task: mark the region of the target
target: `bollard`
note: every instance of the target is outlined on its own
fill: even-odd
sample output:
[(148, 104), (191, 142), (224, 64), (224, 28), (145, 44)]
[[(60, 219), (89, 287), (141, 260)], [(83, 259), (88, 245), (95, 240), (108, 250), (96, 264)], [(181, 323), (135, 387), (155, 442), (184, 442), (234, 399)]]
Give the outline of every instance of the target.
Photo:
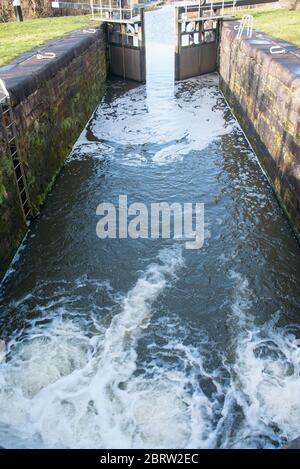
[(21, 0), (13, 0), (14, 12), (15, 12), (16, 20), (20, 22), (24, 21), (23, 20), (23, 18), (21, 6)]

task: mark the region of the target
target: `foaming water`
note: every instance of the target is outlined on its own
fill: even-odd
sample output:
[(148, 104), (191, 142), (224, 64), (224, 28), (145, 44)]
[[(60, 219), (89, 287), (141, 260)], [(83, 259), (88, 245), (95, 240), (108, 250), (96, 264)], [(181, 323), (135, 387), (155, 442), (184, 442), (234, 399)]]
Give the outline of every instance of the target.
[[(299, 435), (300, 405), (298, 397), (300, 392), (299, 247), (252, 152), (219, 91), (217, 76), (212, 75), (174, 83), (174, 20), (172, 7), (146, 14), (147, 62), (147, 84), (138, 86), (113, 79), (96, 112), (74, 147), (40, 218), (34, 223), (2, 286), (0, 301), (0, 331), (7, 348), (4, 361), (0, 362), (0, 447), (60, 447), (96, 448), (125, 447), (274, 448)], [(184, 250), (184, 240), (99, 240), (96, 236), (96, 207), (102, 200), (117, 204), (119, 194), (128, 194), (128, 202), (205, 202), (205, 241), (202, 250), (192, 252)]]

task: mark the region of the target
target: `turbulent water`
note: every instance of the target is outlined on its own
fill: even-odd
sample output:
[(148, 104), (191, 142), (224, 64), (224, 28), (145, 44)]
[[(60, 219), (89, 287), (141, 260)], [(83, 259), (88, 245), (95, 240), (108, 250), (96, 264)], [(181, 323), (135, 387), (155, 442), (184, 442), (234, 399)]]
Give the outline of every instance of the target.
[[(147, 66), (147, 85), (136, 85), (115, 80), (109, 84), (106, 94), (74, 148), (41, 215), (34, 223), (1, 288), (0, 311), (0, 336), (6, 343), (6, 356), (0, 356), (0, 447), (200, 447), (277, 447), (300, 434), (300, 332), (299, 299), (300, 288), (299, 247), (258, 163), (218, 89), (218, 78), (214, 75), (173, 83), (173, 9), (167, 9), (146, 14)], [(117, 204), (119, 194), (127, 194), (129, 202), (203, 202), (205, 206), (205, 240), (202, 250), (188, 251), (181, 240), (111, 239), (99, 240), (96, 235), (96, 206), (103, 201)]]

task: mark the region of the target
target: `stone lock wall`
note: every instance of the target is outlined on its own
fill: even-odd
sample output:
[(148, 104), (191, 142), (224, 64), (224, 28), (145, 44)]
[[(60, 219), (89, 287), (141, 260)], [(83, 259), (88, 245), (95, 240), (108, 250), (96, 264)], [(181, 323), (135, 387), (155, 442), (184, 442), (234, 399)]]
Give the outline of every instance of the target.
[[(265, 34), (254, 32), (252, 39), (246, 38), (238, 39), (233, 23), (225, 23), (222, 30), (220, 49), (220, 87), (261, 162), (263, 166), (281, 205), (285, 211), (296, 234), (300, 240), (300, 50), (294, 45)], [(278, 44), (287, 51), (283, 54), (271, 54), (269, 48)]]
[[(93, 35), (80, 31), (74, 31), (48, 43), (43, 49), (57, 54), (54, 59), (37, 60), (35, 50), (26, 53), (14, 60), (10, 65), (0, 68), (0, 76), (4, 81), (11, 97), (15, 119), (18, 131), (20, 152), (24, 165), (32, 207), (35, 215), (38, 213), (60, 170), (66, 157), (88, 120), (104, 92), (106, 77), (105, 35), (102, 26)], [(12, 164), (7, 155), (3, 141), (3, 132), (0, 127), (0, 237), (0, 278), (4, 273), (26, 231), (25, 225), (20, 208)]]

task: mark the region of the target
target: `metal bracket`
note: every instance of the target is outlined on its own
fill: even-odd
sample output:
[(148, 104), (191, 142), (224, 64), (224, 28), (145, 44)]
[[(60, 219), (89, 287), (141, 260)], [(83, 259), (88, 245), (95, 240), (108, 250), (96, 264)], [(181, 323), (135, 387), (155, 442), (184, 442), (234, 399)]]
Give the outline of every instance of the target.
[(25, 224), (28, 223), (31, 212), (31, 207), (25, 172), (24, 171), (23, 162), (20, 157), (20, 153), (18, 141), (18, 136), (15, 122), (9, 93), (5, 85), (4, 81), (0, 78), (0, 119), (2, 122), (3, 133), (6, 144), (6, 149), (12, 161), (14, 171), (14, 175), (19, 197), (20, 205), (23, 215)]
[(36, 54), (36, 58), (39, 60), (46, 59), (52, 59), (56, 57), (56, 54), (53, 52), (39, 52)]

